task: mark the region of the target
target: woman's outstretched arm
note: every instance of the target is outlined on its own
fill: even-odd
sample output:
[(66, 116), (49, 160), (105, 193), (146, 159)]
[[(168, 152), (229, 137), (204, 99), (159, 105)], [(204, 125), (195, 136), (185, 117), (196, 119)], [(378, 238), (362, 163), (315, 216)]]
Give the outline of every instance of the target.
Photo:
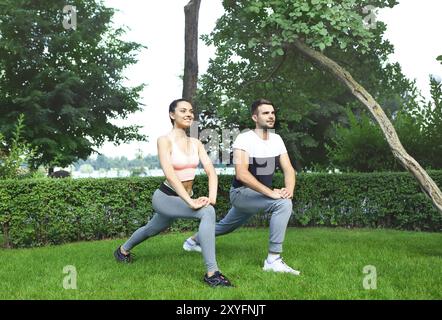
[(218, 184), (218, 177), (212, 162), (205, 149), (203, 145), (200, 140), (194, 139), (198, 145), (198, 152), (200, 160), (206, 173), (208, 177), (209, 193), (209, 198), (210, 204), (214, 205), (216, 204)]

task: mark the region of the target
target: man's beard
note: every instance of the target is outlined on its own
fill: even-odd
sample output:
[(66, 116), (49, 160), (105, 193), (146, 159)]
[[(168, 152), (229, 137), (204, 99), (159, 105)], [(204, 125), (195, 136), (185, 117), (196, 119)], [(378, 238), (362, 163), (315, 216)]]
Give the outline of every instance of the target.
[(262, 124), (260, 124), (260, 129), (261, 129), (265, 131), (269, 130), (274, 129), (274, 123), (273, 121), (273, 125), (270, 125), (266, 123)]

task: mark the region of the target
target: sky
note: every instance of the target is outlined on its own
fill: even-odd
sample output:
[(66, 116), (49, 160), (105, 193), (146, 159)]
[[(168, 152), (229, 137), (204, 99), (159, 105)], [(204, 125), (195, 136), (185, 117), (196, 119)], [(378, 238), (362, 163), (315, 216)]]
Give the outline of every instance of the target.
[[(156, 155), (156, 141), (158, 137), (167, 133), (171, 128), (168, 113), (168, 107), (171, 101), (182, 96), (182, 80), (178, 77), (183, 73), (184, 65), (184, 7), (189, 0), (167, 0), (157, 1), (135, 0), (103, 0), (106, 6), (118, 9), (113, 21), (116, 26), (125, 26), (129, 28), (124, 39), (140, 43), (149, 47), (138, 54), (139, 63), (126, 69), (127, 85), (134, 86), (145, 83), (146, 87), (141, 94), (140, 102), (144, 104), (143, 110), (133, 114), (124, 120), (111, 121), (119, 125), (141, 125), (140, 133), (148, 135), (148, 142), (135, 142), (115, 146), (111, 143), (106, 143), (97, 151), (109, 157), (125, 156), (132, 160), (139, 148), (144, 155)], [(442, 9), (442, 0), (399, 0), (399, 4), (392, 9), (384, 9), (377, 14), (378, 19), (387, 24), (386, 38), (395, 46), (395, 53), (390, 56), (390, 62), (399, 62), (405, 75), (410, 79), (416, 79), (418, 87), (425, 97), (429, 97), (429, 78), (431, 74), (442, 78), (442, 66), (436, 59), (442, 52), (442, 42), (438, 38), (438, 31), (442, 30), (442, 20), (440, 16)], [(203, 0), (200, 7), (199, 34), (209, 34), (215, 26), (216, 21), (223, 13), (222, 0)], [(199, 46), (199, 73), (202, 74), (207, 70), (209, 59), (215, 55), (215, 48), (206, 46), (201, 40)]]

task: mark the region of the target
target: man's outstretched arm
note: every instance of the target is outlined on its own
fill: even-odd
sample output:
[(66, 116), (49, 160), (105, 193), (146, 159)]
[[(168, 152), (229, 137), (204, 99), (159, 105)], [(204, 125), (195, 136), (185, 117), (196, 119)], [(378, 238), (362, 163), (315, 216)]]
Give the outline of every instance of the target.
[(292, 199), (294, 194), (294, 191), (296, 183), (296, 172), (291, 163), (288, 153), (285, 153), (280, 155), (280, 165), (284, 175), (285, 187), (286, 188), (281, 189), (281, 193), (284, 198), (287, 198)]

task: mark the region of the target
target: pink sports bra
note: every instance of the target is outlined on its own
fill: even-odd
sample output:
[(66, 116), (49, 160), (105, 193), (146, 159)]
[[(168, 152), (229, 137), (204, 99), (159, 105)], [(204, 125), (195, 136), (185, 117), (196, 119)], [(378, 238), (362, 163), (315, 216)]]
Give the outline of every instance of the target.
[(177, 176), (180, 181), (186, 181), (193, 180), (195, 176), (196, 171), (199, 161), (198, 151), (195, 145), (191, 141), (192, 149), (191, 155), (188, 155), (181, 151), (178, 146), (172, 140), (171, 162)]

